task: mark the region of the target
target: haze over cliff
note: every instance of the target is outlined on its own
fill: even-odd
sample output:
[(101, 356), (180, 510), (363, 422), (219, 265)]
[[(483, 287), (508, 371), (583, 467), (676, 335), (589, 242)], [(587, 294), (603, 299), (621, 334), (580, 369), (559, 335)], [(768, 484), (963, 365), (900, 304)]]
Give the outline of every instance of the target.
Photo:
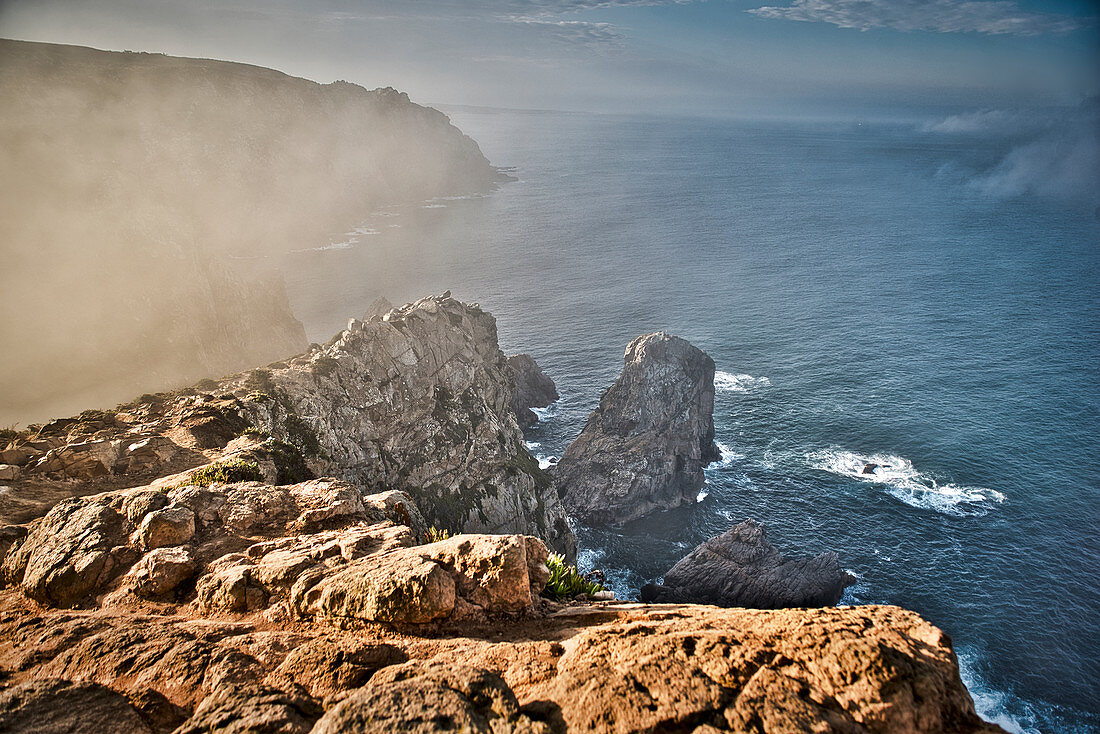
[(0, 424), (38, 420), (88, 404), (117, 402), (136, 392), (160, 389), (262, 363), (306, 348), (305, 332), (289, 310), (281, 281), (265, 257), (295, 248), (319, 246), (379, 205), (488, 189), (497, 175), (475, 144), (438, 111), (414, 104), (394, 89), (367, 90), (345, 81), (324, 85), (246, 64), (0, 40), (0, 257), (0, 349)]

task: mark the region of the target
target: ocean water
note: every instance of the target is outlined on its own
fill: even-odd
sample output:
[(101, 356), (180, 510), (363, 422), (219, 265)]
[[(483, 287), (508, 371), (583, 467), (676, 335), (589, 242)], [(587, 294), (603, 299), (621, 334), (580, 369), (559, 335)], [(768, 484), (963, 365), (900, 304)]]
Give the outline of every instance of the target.
[[(724, 459), (711, 467), (698, 503), (618, 530), (578, 528), (582, 565), (604, 569), (621, 597), (659, 576), (697, 544), (749, 516), (766, 524), (771, 541), (792, 555), (835, 550), (860, 581), (846, 592), (845, 603), (891, 602), (916, 610), (951, 635), (980, 713), (1012, 731), (1100, 731), (1100, 421), (1100, 223), (1090, 207), (1057, 196), (1006, 195), (988, 179), (1023, 142), (1011, 136), (952, 134), (911, 123), (853, 124), (763, 122), (452, 110), (453, 121), (480, 143), (487, 156), (518, 179), (488, 195), (438, 200), (366, 214), (357, 230), (287, 255), (283, 264), (293, 305), (313, 340), (323, 341), (380, 294), (398, 303), (447, 289), (494, 312), (505, 352), (529, 351), (555, 380), (563, 397), (527, 436), (545, 463), (559, 455), (620, 371), (625, 344), (642, 333), (667, 329), (709, 352), (717, 364), (715, 424)], [(873, 477), (860, 473), (867, 461), (880, 465)]]

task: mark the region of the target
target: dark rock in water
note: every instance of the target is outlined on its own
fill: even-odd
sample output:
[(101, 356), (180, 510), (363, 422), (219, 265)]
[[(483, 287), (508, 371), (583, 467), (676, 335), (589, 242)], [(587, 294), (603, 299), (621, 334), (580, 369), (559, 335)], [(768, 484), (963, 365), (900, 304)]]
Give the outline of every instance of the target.
[(877, 469), (881, 467), (877, 464), (872, 463), (868, 463), (862, 469), (861, 473), (867, 475), (874, 475)]
[(515, 385), (515, 393), (513, 397), (513, 407), (521, 429), (536, 424), (538, 419), (532, 408), (543, 408), (558, 400), (559, 395), (552, 379), (546, 375), (531, 356), (527, 354), (517, 354), (507, 357), (508, 365), (514, 375)]
[(705, 480), (703, 468), (720, 457), (713, 440), (714, 363), (708, 355), (684, 340), (661, 332), (636, 338), (626, 349), (624, 369), (615, 384), (607, 390), (579, 436), (568, 448), (554, 471), (555, 483), (568, 511), (583, 522), (593, 524), (625, 523), (659, 511), (694, 502)]
[(705, 541), (665, 574), (664, 585), (649, 584), (641, 590), (641, 601), (686, 602), (767, 609), (832, 606), (838, 602), (845, 588), (856, 580), (841, 569), (836, 552), (823, 553), (817, 557), (786, 559), (767, 540), (765, 526), (747, 519), (723, 534)]

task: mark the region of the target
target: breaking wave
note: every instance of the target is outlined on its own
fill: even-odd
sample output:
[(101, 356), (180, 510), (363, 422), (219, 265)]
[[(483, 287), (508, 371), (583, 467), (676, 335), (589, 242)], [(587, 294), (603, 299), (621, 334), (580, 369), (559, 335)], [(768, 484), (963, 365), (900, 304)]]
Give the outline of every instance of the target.
[(1004, 501), (1005, 496), (996, 490), (974, 486), (964, 486), (951, 483), (941, 483), (929, 474), (917, 470), (909, 460), (899, 456), (884, 454), (864, 454), (838, 449), (831, 449), (811, 453), (806, 456), (813, 468), (852, 478), (880, 487), (889, 494), (911, 506), (955, 516), (983, 516), (994, 506)]
[(747, 392), (753, 389), (757, 388), (770, 386), (770, 380), (766, 377), (755, 377), (745, 374), (734, 374), (722, 371), (715, 371), (714, 380), (715, 389), (728, 392)]

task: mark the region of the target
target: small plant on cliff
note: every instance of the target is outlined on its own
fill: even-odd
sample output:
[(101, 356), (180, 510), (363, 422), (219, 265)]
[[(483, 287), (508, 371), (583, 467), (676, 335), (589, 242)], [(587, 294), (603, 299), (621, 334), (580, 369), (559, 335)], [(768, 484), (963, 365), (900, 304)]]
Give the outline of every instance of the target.
[(269, 436), (266, 432), (259, 428), (254, 426), (248, 426), (241, 431), (241, 436), (252, 436), (265, 439)]
[(193, 473), (189, 479), (183, 482), (180, 486), (192, 485), (205, 487), (215, 484), (226, 484), (244, 481), (252, 481), (263, 482), (264, 478), (257, 464), (241, 459), (233, 459), (225, 461), (218, 461), (203, 467)]
[(583, 593), (592, 596), (604, 589), (597, 583), (587, 581), (578, 571), (576, 567), (566, 564), (562, 555), (553, 553), (548, 556), (547, 565), (550, 571), (550, 577), (542, 594), (551, 598), (571, 598)]
[(438, 528), (435, 526), (431, 526), (426, 533), (426, 542), (431, 543), (438, 542), (453, 537), (454, 533), (450, 530)]
[(338, 361), (334, 358), (326, 356), (322, 356), (315, 359), (311, 365), (311, 370), (315, 376), (326, 376), (330, 375), (337, 369), (339, 365)]
[(252, 391), (244, 398), (247, 400), (253, 402), (263, 403), (272, 399), (271, 396), (267, 393), (259, 391)]

